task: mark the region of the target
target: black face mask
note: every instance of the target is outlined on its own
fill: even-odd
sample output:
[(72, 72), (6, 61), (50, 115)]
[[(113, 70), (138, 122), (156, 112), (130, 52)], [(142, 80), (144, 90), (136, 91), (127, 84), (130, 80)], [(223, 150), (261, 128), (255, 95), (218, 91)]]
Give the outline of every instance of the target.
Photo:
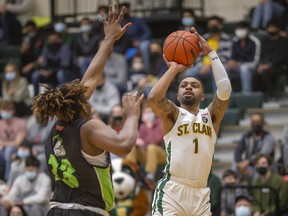
[(216, 33), (220, 32), (220, 30), (218, 26), (214, 25), (213, 25), (209, 27), (208, 30), (210, 33)]
[(265, 175), (267, 172), (268, 171), (267, 167), (260, 167), (256, 168), (257, 172), (261, 175)]
[(267, 32), (269, 36), (272, 36), (273, 37), (279, 34), (279, 32), (277, 31), (273, 31), (271, 32)]
[(230, 187), (235, 185), (235, 183), (233, 182), (228, 182), (230, 183), (225, 183), (225, 186)]
[(121, 116), (114, 116), (113, 119), (113, 121), (122, 121), (123, 117)]
[(160, 57), (161, 55), (161, 53), (155, 52), (150, 52), (150, 55), (151, 59), (156, 59)]
[(252, 131), (256, 134), (258, 135), (261, 134), (262, 130), (263, 132), (263, 126), (258, 124), (254, 124), (256, 125), (252, 125)]
[(130, 17), (131, 16), (127, 13), (125, 13), (124, 16), (125, 19), (129, 19)]
[(60, 49), (61, 45), (60, 43), (48, 43), (48, 48), (53, 51), (56, 51)]

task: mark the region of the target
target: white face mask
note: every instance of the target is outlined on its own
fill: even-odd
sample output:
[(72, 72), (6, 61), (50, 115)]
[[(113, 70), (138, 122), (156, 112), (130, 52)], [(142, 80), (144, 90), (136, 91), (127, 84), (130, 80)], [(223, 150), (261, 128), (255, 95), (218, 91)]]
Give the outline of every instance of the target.
[(54, 28), (55, 32), (59, 33), (64, 32), (66, 28), (66, 24), (64, 23), (56, 23), (54, 26)]
[(30, 152), (26, 150), (24, 150), (18, 149), (17, 154), (18, 157), (22, 159), (26, 159), (29, 155), (30, 157)]
[(26, 171), (25, 174), (27, 178), (31, 181), (35, 180), (38, 174), (37, 172), (30, 171)]
[(250, 216), (250, 209), (246, 206), (240, 206), (236, 208), (235, 212), (235, 216)]
[(1, 113), (1, 117), (3, 120), (7, 120), (11, 118), (12, 118), (13, 114), (9, 111), (6, 111), (2, 110)]
[(152, 113), (144, 113), (142, 116), (142, 121), (145, 122), (150, 122), (154, 121), (155, 117), (155, 114), (151, 112)]
[(16, 77), (16, 72), (12, 71), (14, 72), (9, 72), (5, 73), (5, 78), (7, 81), (11, 81), (15, 79)]
[(91, 31), (92, 27), (92, 26), (88, 24), (84, 24), (80, 26), (80, 31), (84, 33), (89, 33)]
[(136, 62), (132, 64), (132, 68), (136, 71), (139, 71), (143, 69), (144, 67), (142, 63), (140, 62)]
[(183, 17), (181, 21), (182, 23), (185, 27), (189, 27), (193, 26), (195, 22), (194, 18), (190, 17)]
[(246, 38), (248, 34), (248, 31), (245, 29), (236, 29), (235, 32), (236, 37), (240, 39)]
[[(102, 24), (102, 15), (100, 14), (98, 14), (96, 20), (97, 18), (98, 22), (101, 22)], [(107, 18), (107, 16), (104, 12), (104, 17)]]

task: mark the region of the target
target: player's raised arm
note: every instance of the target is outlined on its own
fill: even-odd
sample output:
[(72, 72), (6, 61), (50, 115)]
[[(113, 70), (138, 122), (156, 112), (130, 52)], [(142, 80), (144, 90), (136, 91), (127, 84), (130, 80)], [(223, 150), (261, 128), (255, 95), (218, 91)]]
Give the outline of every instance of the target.
[(177, 74), (187, 69), (187, 66), (182, 65), (175, 62), (169, 62), (164, 58), (169, 68), (168, 69), (164, 74), (156, 83), (151, 90), (148, 96), (148, 101), (149, 105), (155, 113), (157, 115), (162, 119), (164, 128), (165, 126), (167, 130), (164, 129), (164, 134), (170, 130), (173, 126), (173, 125), (177, 118), (179, 112), (177, 106), (171, 101), (165, 98), (166, 93), (169, 87), (169, 86)]
[(135, 145), (137, 137), (138, 125), (140, 113), (140, 105), (142, 102), (144, 95), (139, 96), (137, 91), (132, 93), (128, 93), (122, 97), (122, 102), (123, 108), (122, 110), (125, 121), (122, 129), (118, 133), (113, 129), (105, 124), (101, 121), (97, 120), (92, 120), (88, 122), (83, 126), (84, 130), (82, 131), (85, 142), (89, 145), (115, 154), (119, 156), (123, 156), (129, 153)]
[(120, 13), (118, 17), (118, 5), (114, 3), (114, 7), (113, 11), (111, 5), (109, 5), (108, 20), (106, 20), (104, 14), (102, 14), (102, 18), (104, 27), (105, 36), (103, 42), (102, 42), (98, 51), (94, 57), (83, 77), (81, 81), (84, 85), (88, 87), (88, 91), (86, 93), (86, 98), (89, 99), (96, 88), (100, 79), (101, 79), (105, 64), (109, 54), (114, 45), (115, 41), (122, 37), (122, 36), (131, 25), (131, 23), (127, 23), (125, 26), (121, 27), (121, 22), (123, 18), (125, 11), (125, 7), (122, 8)]
[(215, 51), (211, 49), (207, 42), (203, 37), (199, 35), (194, 27), (192, 27), (191, 30), (197, 37), (200, 43), (202, 48), (202, 52), (207, 55), (210, 59), (213, 73), (217, 88), (217, 90), (212, 102), (208, 107), (211, 114), (214, 128), (216, 132), (217, 133), (218, 133), (221, 121), (228, 107), (229, 103), (229, 99), (232, 91), (231, 84), (226, 71), (220, 59)]

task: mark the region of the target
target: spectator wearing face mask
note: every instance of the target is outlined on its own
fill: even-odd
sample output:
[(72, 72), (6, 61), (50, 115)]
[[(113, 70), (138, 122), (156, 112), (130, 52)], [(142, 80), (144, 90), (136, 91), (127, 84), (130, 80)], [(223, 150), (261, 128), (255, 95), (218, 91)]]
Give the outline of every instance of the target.
[(155, 175), (159, 164), (165, 164), (166, 160), (166, 155), (165, 150), (163, 144), (163, 136), (161, 128), (162, 121), (159, 119), (148, 105), (148, 104), (143, 105), (141, 119), (142, 123), (140, 124), (138, 132), (138, 137), (135, 146), (126, 158), (130, 160), (135, 163), (139, 163), (145, 166), (145, 170), (147, 178), (153, 182), (155, 181)]
[(132, 45), (136, 50), (141, 52), (144, 62), (144, 66), (146, 70), (149, 68), (149, 47), (152, 37), (152, 33), (150, 28), (145, 19), (136, 17), (132, 15), (131, 10), (131, 6), (129, 2), (125, 1), (118, 6), (121, 7), (125, 6), (126, 9), (122, 23), (124, 25), (129, 22), (131, 22), (134, 24), (127, 30), (126, 34), (130, 39), (132, 43)]
[(27, 134), (27, 124), (25, 119), (23, 118), (19, 118), (15, 116), (15, 110), (14, 103), (11, 101), (2, 101), (0, 104), (0, 112), (1, 116), (0, 123), (0, 161), (5, 161), (5, 174), (4, 178), (6, 182), (9, 176), (11, 160), (11, 156), (17, 151), (17, 147), (22, 143), (25, 138)]
[(255, 90), (262, 91), (266, 94), (267, 97), (273, 97), (273, 92), (275, 88), (275, 82), (279, 77), (281, 75), (287, 75), (288, 61), (288, 48), (287, 50), (288, 45), (287, 38), (281, 37), (279, 23), (274, 20), (269, 21), (266, 30), (268, 36), (264, 37), (261, 43), (261, 51), (260, 60), (256, 72), (255, 83), (254, 81), (255, 86)]
[(31, 78), (34, 89), (34, 94), (35, 96), (39, 94), (39, 83), (44, 83), (53, 86), (61, 85), (79, 77), (73, 66), (72, 57), (72, 50), (68, 45), (64, 43), (60, 35), (54, 32), (49, 34), (47, 44), (43, 48), (41, 58), (41, 62), (39, 62), (38, 70), (34, 71)]
[[(271, 215), (283, 216), (288, 214), (288, 186), (280, 175), (276, 173), (271, 172), (271, 166), (272, 162), (269, 156), (265, 154), (259, 154), (255, 160), (255, 165), (254, 163), (255, 168), (260, 176), (251, 182), (251, 186), (259, 186), (264, 188), (259, 190), (255, 189), (252, 190), (253, 204), (253, 208), (255, 213), (254, 216)], [(279, 208), (277, 213), (276, 208), (277, 203)], [(268, 187), (273, 188), (274, 192), (269, 189)], [(276, 195), (278, 197), (276, 200)]]
[(237, 200), (237, 196), (241, 196), (240, 195), (249, 197), (249, 194), (247, 190), (239, 188), (237, 188), (237, 186), (241, 186), (241, 182), (239, 180), (237, 173), (234, 171), (229, 169), (224, 172), (222, 178), (222, 182), (221, 201), (221, 216), (234, 216), (235, 197)]
[(162, 43), (159, 41), (152, 41), (150, 45), (150, 67), (147, 73), (152, 75), (155, 77), (160, 78), (167, 70), (167, 66), (163, 58), (163, 54), (162, 49), (163, 51)]
[(109, 118), (108, 125), (112, 128), (117, 132), (121, 131), (122, 128), (124, 123), (124, 120), (122, 112), (122, 107), (120, 105), (116, 105), (112, 108), (111, 113), (111, 114)]
[(237, 195), (235, 199), (235, 216), (252, 216), (253, 214), (252, 200), (249, 196), (243, 195)]
[(263, 113), (253, 113), (250, 117), (251, 126), (251, 130), (245, 133), (242, 137), (235, 149), (234, 156), (234, 161), (236, 166), (235, 168), (239, 175), (240, 181), (250, 181), (255, 175), (255, 170), (252, 164), (252, 162), (259, 153), (266, 154), (274, 158), (274, 151), (276, 143), (275, 138), (272, 134), (264, 129), (264, 125), (265, 121)]
[(128, 70), (129, 82), (131, 86), (131, 87), (129, 88), (134, 89), (136, 88), (138, 84), (141, 79), (146, 79), (147, 73), (147, 72), (144, 67), (143, 59), (141, 55), (142, 54), (137, 54), (132, 58), (131, 65)]
[(92, 25), (92, 30), (93, 34), (99, 34), (102, 39), (103, 39), (105, 34), (104, 33), (104, 29), (102, 20), (102, 16), (101, 14), (102, 12), (107, 19), (108, 15), (108, 6), (106, 5), (99, 5), (96, 12), (96, 18)]
[(37, 66), (37, 61), (40, 56), (46, 37), (39, 32), (35, 22), (31, 20), (29, 20), (26, 24), (23, 30), (25, 34), (22, 40), (20, 51), (21, 63), (22, 67), (21, 74), (25, 76), (28, 80), (30, 83), (31, 79), (31, 74), (35, 69)]
[(64, 17), (60, 16), (59, 16), (55, 18), (53, 24), (53, 28), (54, 32), (55, 32), (60, 35), (61, 38), (64, 44), (66, 44), (71, 48), (73, 49), (75, 40), (75, 35), (70, 33), (67, 31), (68, 27), (66, 22), (65, 21)]
[[(232, 43), (231, 37), (223, 31), (224, 26), (223, 19), (217, 16), (213, 16), (208, 19), (207, 25), (208, 33), (204, 34), (203, 36), (207, 41), (209, 45), (213, 50), (217, 51), (219, 57), (224, 66), (231, 57)], [(184, 73), (185, 76), (192, 76), (202, 81), (204, 84), (214, 79), (211, 64), (208, 56), (200, 55), (197, 60), (193, 67), (187, 69)], [(216, 85), (214, 81), (213, 81), (210, 87), (216, 90)]]
[(246, 21), (242, 21), (237, 24), (235, 31), (236, 38), (234, 38), (231, 57), (226, 64), (226, 69), (230, 79), (234, 79), (238, 80), (240, 77), (241, 85), (241, 91), (244, 93), (248, 93), (252, 91), (252, 78), (260, 57), (260, 47), (261, 45), (259, 39), (254, 36), (250, 34), (249, 25)]
[(2, 198), (1, 203), (5, 209), (9, 209), (11, 206), (18, 205), (23, 206), (26, 212), (29, 212), (29, 215), (38, 216), (45, 216), (48, 211), (48, 204), (51, 197), (51, 182), (50, 178), (47, 174), (39, 172), (40, 163), (38, 159), (32, 156), (31, 156), (26, 159), (25, 166), (25, 173), (17, 177), (14, 182), (9, 192)]
[(181, 15), (181, 23), (179, 27), (179, 30), (183, 30), (191, 32), (191, 27), (195, 27), (196, 28), (198, 33), (201, 35), (204, 33), (203, 28), (199, 26), (197, 22), (197, 18), (196, 14), (195, 14), (193, 9), (184, 9)]
[(29, 91), (28, 86), (28, 82), (26, 78), (22, 77), (21, 77), (18, 64), (12, 61), (7, 63), (4, 69), (4, 79), (2, 85), (2, 92), (3, 100), (10, 100), (14, 102), (16, 111), (15, 115), (19, 117), (28, 116), (31, 114), (30, 107), (32, 103), (32, 98)]
[(101, 38), (100, 34), (93, 34), (92, 31), (92, 23), (90, 19), (88, 18), (83, 18), (80, 22), (80, 31), (81, 33), (77, 35), (75, 45), (75, 54), (77, 59), (77, 63), (80, 70), (81, 75), (82, 77), (88, 67), (95, 53), (98, 49), (99, 43), (101, 39)]
[(15, 180), (17, 177), (25, 172), (25, 162), (28, 157), (32, 155), (32, 149), (30, 144), (25, 140), (23, 140), (23, 141), (19, 147), (17, 149), (16, 155), (15, 159), (11, 162), (10, 174), (7, 183), (7, 185), (10, 189), (13, 184)]
[[(123, 116), (122, 109), (121, 105), (115, 105), (112, 109), (108, 119), (108, 125), (118, 133), (122, 130), (124, 124), (124, 120), (125, 120)], [(111, 159), (118, 158), (120, 157), (112, 153), (110, 153)]]

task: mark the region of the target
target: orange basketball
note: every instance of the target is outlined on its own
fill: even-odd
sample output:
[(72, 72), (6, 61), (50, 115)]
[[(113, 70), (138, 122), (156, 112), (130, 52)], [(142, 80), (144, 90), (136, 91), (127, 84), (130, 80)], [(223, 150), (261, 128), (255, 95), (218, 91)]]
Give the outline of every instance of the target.
[(199, 43), (195, 35), (187, 31), (182, 30), (178, 30), (178, 31), (173, 32), (169, 35), (167, 37), (164, 42), (163, 47), (163, 53), (168, 61), (173, 61), (187, 66), (192, 64), (196, 61), (198, 57), (200, 52), (200, 48)]

